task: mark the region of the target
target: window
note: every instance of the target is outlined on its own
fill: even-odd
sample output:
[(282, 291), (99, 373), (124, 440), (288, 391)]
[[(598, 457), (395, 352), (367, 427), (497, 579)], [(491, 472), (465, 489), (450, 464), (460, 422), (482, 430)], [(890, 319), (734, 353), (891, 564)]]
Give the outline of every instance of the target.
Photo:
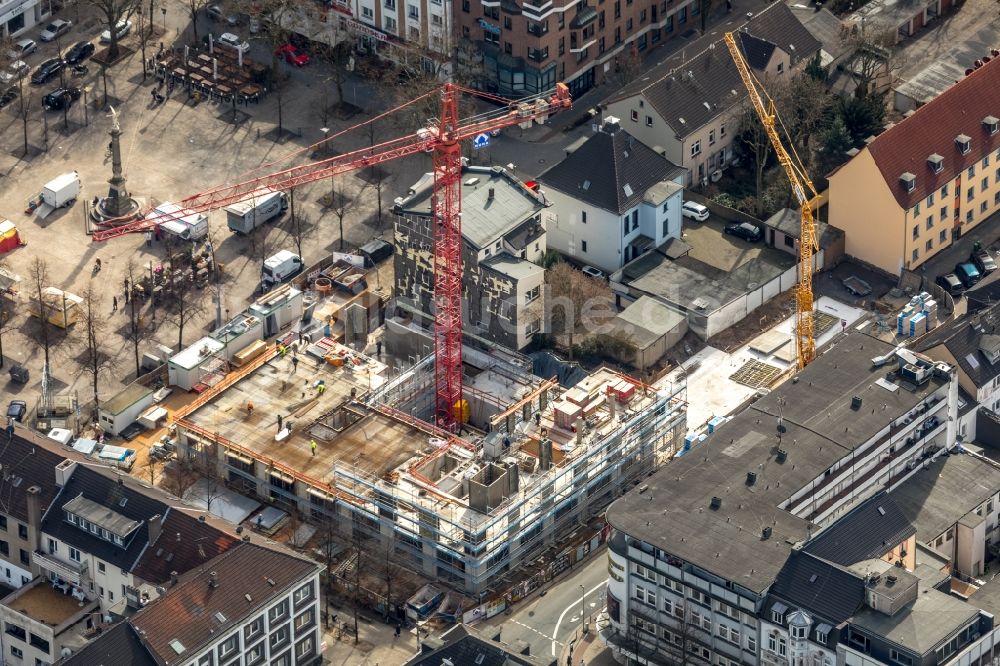
[(973, 220), (973, 212), (972, 210), (968, 210), (966, 214), (966, 222), (970, 224)]
[(988, 188), (989, 184), (988, 178), (984, 177), (981, 181), (981, 192), (985, 192)]
[(663, 204), (662, 208), (662, 212), (666, 213), (667, 211), (668, 213), (669, 201), (665, 201)]
[(914, 240), (918, 239), (920, 235), (920, 228), (919, 224), (913, 226), (912, 231), (912, 236)]
[(987, 203), (988, 202), (984, 201), (980, 203), (980, 213), (984, 213), (987, 211), (988, 207)]
[(690, 149), (690, 153), (691, 157), (695, 157), (701, 153), (701, 141), (700, 140), (693, 142)]
[(925, 251), (928, 252), (932, 250), (933, 244), (933, 239), (928, 239), (925, 244)]
[(218, 652), (220, 661), (226, 658), (233, 653), (239, 648), (239, 635), (237, 632), (225, 640), (219, 647)]
[(4, 516), (0, 516), (0, 531), (2, 531), (6, 532), (7, 530), (7, 518)]
[(787, 643), (784, 637), (779, 636), (775, 633), (773, 633), (768, 636), (768, 650), (773, 653), (777, 654), (781, 656), (785, 656), (787, 651)]
[(632, 229), (633, 231), (637, 230), (639, 225), (638, 220), (638, 210), (634, 210), (632, 213)]
[(19, 659), (23, 659), (23, 651), (15, 646), (12, 645), (10, 648), (10, 654), (14, 657)]
[(199, 658), (198, 662), (198, 666), (213, 666), (213, 655), (211, 652)]
[(29, 552), (24, 549), (19, 549), (19, 558), (21, 563), (26, 565), (30, 565), (30, 556)]
[(296, 656), (297, 660), (303, 660), (313, 652), (313, 637), (309, 636), (296, 645)]
[(899, 664), (903, 666), (910, 666), (912, 663), (912, 658), (894, 649), (890, 649), (890, 660), (894, 663)]
[(752, 653), (756, 653), (757, 647), (756, 636), (748, 634), (746, 638), (746, 649)]
[(919, 256), (919, 251), (918, 249), (914, 249), (911, 254), (911, 261), (915, 262), (918, 260)]
[(716, 140), (715, 131), (716, 130), (712, 129), (709, 132), (709, 145), (714, 145), (714, 144)]
[(287, 618), (288, 614), (288, 603), (287, 599), (269, 609), (268, 614), (268, 619), (269, 625), (278, 623), (282, 620)]
[(947, 218), (948, 209), (947, 206), (942, 206), (939, 213), (940, 219), (941, 221), (945, 221)]
[(586, 212), (585, 210), (581, 212), (581, 220), (583, 224), (587, 224), (587, 210)]
[(0, 555), (9, 556), (9, 546), (6, 541), (0, 540)]
[(282, 647), (289, 642), (289, 627), (286, 623), (271, 633), (268, 640), (271, 653)]
[(366, 19), (371, 19), (374, 17), (373, 8), (362, 6), (362, 17)]
[(18, 523), (18, 535), (20, 539), (24, 540), (28, 540), (28, 529), (26, 525)]
[(293, 603), (296, 608), (299, 608), (301, 604), (312, 599), (314, 594), (313, 583), (307, 583), (295, 591), (293, 597)]
[(259, 635), (263, 632), (264, 620), (262, 615), (256, 618), (244, 627), (244, 643), (250, 643), (252, 639)]
[(973, 200), (974, 196), (974, 188), (970, 186), (967, 190), (967, 202), (971, 202)]
[(248, 650), (245, 657), (245, 662), (246, 666), (254, 666), (257, 664), (262, 662), (264, 657), (264, 645), (262, 641)]
[(967, 168), (967, 177), (970, 179), (974, 177), (975, 175), (975, 165), (973, 165)]
[(631, 113), (631, 120), (634, 122), (638, 122), (639, 116), (639, 114), (637, 110), (632, 110)]
[(913, 211), (914, 217), (919, 217), (920, 213), (920, 204), (919, 202), (914, 206)]
[(721, 137), (725, 137), (726, 135), (726, 127), (725, 123), (720, 124), (719, 136)]
[(525, 295), (525, 304), (530, 303), (538, 298), (540, 293), (540, 287), (537, 286), (528, 290)]
[(806, 638), (808, 631), (808, 627), (796, 626), (792, 626), (791, 629), (791, 634), (793, 638), (801, 639)]
[[(940, 191), (940, 196), (943, 198), (948, 196), (949, 191), (949, 187), (947, 183), (942, 186), (942, 187)], [(998, 170), (998, 178), (1000, 178), (1000, 170)]]
[(928, 216), (926, 219), (926, 227), (928, 230), (932, 229), (934, 225), (934, 221), (932, 216)]
[(81, 562), (81, 554), (79, 550), (70, 546), (69, 551), (69, 555), (70, 559), (76, 562)]
[(395, 11), (396, 7), (396, 3), (395, 0), (384, 0), (384, 7), (389, 10)]
[(996, 192), (994, 198), (994, 205), (1000, 205), (1000, 192)]
[(984, 169), (989, 166), (990, 162), (990, 158), (988, 154), (982, 159), (981, 165)]
[(587, 241), (582, 239), (581, 244), (581, 251), (584, 253), (588, 252), (587, 251)]
[(504, 29), (509, 30), (513, 29), (512, 28), (512, 21), (511, 17), (505, 15), (504, 19), (504, 23), (503, 25)]
[(397, 24), (396, 19), (389, 17), (385, 17), (384, 27), (386, 31), (394, 33), (397, 31)]
[(633, 27), (633, 19), (629, 17), (626, 21), (626, 32), (629, 33), (632, 31)]
[(784, 71), (784, 63), (780, 62), (777, 65), (777, 72), (780, 76)]
[(647, 115), (645, 119), (646, 126), (648, 127), (652, 127), (653, 125), (653, 120), (652, 116)]
[(98, 562), (98, 570), (101, 574), (106, 572), (106, 566), (104, 562)]

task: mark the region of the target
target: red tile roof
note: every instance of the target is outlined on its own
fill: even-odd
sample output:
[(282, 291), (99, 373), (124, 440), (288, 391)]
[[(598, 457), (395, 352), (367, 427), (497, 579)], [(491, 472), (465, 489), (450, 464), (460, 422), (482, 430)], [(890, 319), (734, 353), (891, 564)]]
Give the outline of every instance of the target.
[[(1000, 146), (1000, 132), (991, 136), (982, 123), (986, 116), (1000, 117), (1000, 58), (993, 60), (960, 81), (906, 119), (879, 135), (868, 147), (874, 160), (897, 202), (904, 210), (912, 207)], [(943, 157), (943, 170), (936, 175), (928, 165), (927, 158), (935, 153)], [(955, 139), (961, 133), (971, 138), (971, 150), (963, 156), (957, 146)], [(908, 193), (899, 179), (906, 171), (916, 176), (915, 190)], [(982, 177), (977, 168), (976, 183)], [(990, 164), (998, 166), (997, 160), (992, 159)]]

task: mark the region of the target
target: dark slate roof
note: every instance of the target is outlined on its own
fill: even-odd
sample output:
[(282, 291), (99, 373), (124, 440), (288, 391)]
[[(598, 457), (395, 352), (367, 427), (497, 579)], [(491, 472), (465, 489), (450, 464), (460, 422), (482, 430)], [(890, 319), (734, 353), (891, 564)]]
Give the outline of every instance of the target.
[(861, 577), (841, 567), (802, 551), (793, 551), (775, 581), (769, 593), (790, 605), (821, 617), (835, 626), (849, 618), (864, 604), (864, 583)]
[[(607, 128), (595, 133), (578, 149), (540, 176), (538, 180), (545, 185), (580, 200), (620, 215), (639, 203), (648, 189), (658, 183), (675, 177), (683, 171), (620, 128)], [(626, 192), (626, 184), (631, 192)]]
[[(320, 566), (314, 562), (255, 544), (241, 542), (204, 566), (190, 573), (158, 599), (135, 614), (129, 621), (142, 637), (149, 651), (165, 664), (186, 660), (231, 627), (236, 626), (271, 603), (276, 597), (286, 595), (292, 586), (308, 582)], [(176, 639), (185, 647), (184, 653), (178, 655), (169, 644)], [(218, 584), (214, 587), (209, 584), (213, 572)]]
[(742, 31), (737, 33), (740, 47), (748, 64), (753, 68), (759, 71), (765, 70), (776, 48), (775, 44), (766, 40), (762, 39)]
[(147, 651), (134, 630), (127, 622), (120, 622), (83, 647), (80, 651), (65, 659), (57, 662), (60, 666), (156, 666), (157, 663)]
[[(670, 58), (651, 70), (644, 76), (624, 87), (609, 100), (610, 104), (641, 94), (679, 137), (685, 137), (694, 132), (718, 115), (740, 103), (746, 95), (745, 88), (725, 43), (720, 39), (689, 59), (683, 60), (684, 49), (676, 57)], [(755, 37), (754, 43), (766, 41), (788, 53), (792, 66), (812, 56), (822, 48), (820, 42), (810, 34), (785, 3), (778, 2), (770, 5), (739, 27), (737, 32), (746, 32)]]
[(186, 572), (221, 554), (239, 542), (235, 534), (228, 534), (207, 523), (200, 520), (176, 507), (171, 507), (162, 521), (161, 536), (143, 552), (132, 572), (136, 576), (149, 583), (160, 584), (169, 580), (171, 571)]
[[(121, 569), (131, 572), (148, 541), (148, 520), (156, 515), (165, 516), (168, 509), (167, 504), (147, 495), (133, 486), (138, 484), (130, 477), (103, 474), (87, 466), (77, 465), (69, 480), (53, 503), (42, 521), (42, 531), (52, 536)], [(66, 520), (63, 505), (82, 494), (86, 498), (122, 515), (141, 523), (126, 540), (124, 548), (81, 529)]]
[(921, 340), (917, 351), (927, 352), (932, 357), (936, 356), (931, 350), (936, 347), (943, 345), (965, 373), (977, 387), (988, 386), (1000, 373), (1000, 361), (992, 366), (979, 348), (984, 336), (1000, 335), (1000, 301), (976, 313), (946, 323), (939, 326)]
[[(901, 208), (908, 209), (951, 181), (1000, 147), (1000, 133), (991, 135), (982, 122), (986, 116), (1000, 117), (1000, 59), (994, 59), (956, 83), (908, 117), (880, 134), (867, 146), (885, 182)], [(937, 174), (928, 166), (927, 157), (936, 153), (943, 157), (943, 168)], [(957, 146), (955, 138), (966, 134), (971, 140), (971, 149), (964, 156)], [(916, 175), (916, 185), (911, 193), (899, 179), (906, 172)]]
[(892, 548), (916, 533), (916, 529), (911, 525), (892, 497), (885, 492), (881, 492), (850, 511), (806, 544), (802, 550), (815, 556), (842, 566), (848, 566), (864, 560), (879, 558)]
[(503, 644), (487, 639), (473, 629), (464, 625), (456, 625), (439, 636), (444, 643), (441, 647), (423, 652), (411, 658), (402, 666), (441, 666), (446, 658), (456, 666), (462, 665), (497, 666), (548, 666), (555, 663), (554, 658), (533, 657), (514, 653)]
[[(16, 434), (13, 440), (8, 440), (4, 431), (0, 436), (0, 461), (3, 467), (0, 477), (0, 512), (24, 523), (28, 522), (26, 490), (34, 486), (40, 488), (40, 507), (42, 514), (59, 492), (55, 482), (55, 468), (65, 457), (35, 444), (29, 439)], [(26, 432), (19, 429), (15, 433)]]

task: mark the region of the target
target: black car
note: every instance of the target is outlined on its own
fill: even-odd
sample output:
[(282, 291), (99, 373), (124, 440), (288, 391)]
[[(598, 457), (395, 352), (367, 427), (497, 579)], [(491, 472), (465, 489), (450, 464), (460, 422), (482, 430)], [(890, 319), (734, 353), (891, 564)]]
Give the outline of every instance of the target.
[(80, 41), (68, 49), (64, 57), (65, 64), (73, 65), (77, 64), (88, 58), (94, 53), (95, 49), (94, 44), (88, 41)]
[(936, 283), (940, 286), (948, 293), (954, 297), (960, 297), (965, 288), (964, 286), (954, 272), (943, 275), (939, 275), (936, 279)]
[(82, 91), (78, 88), (59, 88), (45, 95), (43, 99), (43, 108), (47, 110), (60, 110), (70, 107), (75, 100), (79, 99)]
[(0, 96), (0, 109), (6, 106), (12, 102), (17, 98), (18, 91), (16, 86), (9, 86)]
[(18, 422), (22, 422), (26, 414), (27, 410), (26, 402), (21, 400), (11, 400), (8, 406), (6, 415), (8, 419), (12, 419)]
[(744, 222), (744, 223), (726, 225), (724, 232), (728, 235), (733, 235), (743, 239), (749, 242), (757, 242), (763, 238), (763, 233), (759, 226)]
[(66, 64), (61, 58), (52, 58), (41, 63), (32, 75), (31, 80), (32, 84), (41, 85), (45, 83), (53, 77), (59, 74)]

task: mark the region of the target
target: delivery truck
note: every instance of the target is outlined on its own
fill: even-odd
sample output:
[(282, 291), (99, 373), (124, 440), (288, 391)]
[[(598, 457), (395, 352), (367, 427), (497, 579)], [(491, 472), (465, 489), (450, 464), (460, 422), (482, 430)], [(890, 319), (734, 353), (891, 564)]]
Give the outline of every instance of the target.
[(38, 198), (36, 211), (38, 216), (43, 219), (56, 209), (73, 205), (80, 194), (82, 187), (78, 172), (74, 171), (59, 176), (45, 184)]
[(194, 213), (171, 202), (163, 202), (154, 209), (147, 217), (152, 218), (159, 224), (161, 230), (183, 240), (192, 241), (200, 240), (206, 237), (208, 233), (208, 217), (202, 213)]
[(230, 205), (226, 209), (228, 228), (238, 234), (247, 234), (266, 222), (284, 213), (288, 206), (288, 198), (285, 192), (263, 187), (249, 194), (247, 199)]
[(282, 250), (265, 260), (262, 273), (261, 291), (266, 292), (275, 286), (296, 275), (304, 268), (303, 262), (300, 256), (287, 250)]

